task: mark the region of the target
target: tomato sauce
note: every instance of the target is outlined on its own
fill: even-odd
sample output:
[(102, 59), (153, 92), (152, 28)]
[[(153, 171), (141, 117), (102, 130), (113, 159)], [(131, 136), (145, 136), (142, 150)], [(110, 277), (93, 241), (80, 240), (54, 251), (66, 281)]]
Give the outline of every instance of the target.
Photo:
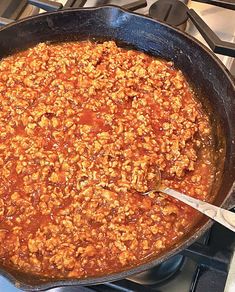
[(205, 201), (211, 201), (211, 188), (214, 178), (214, 165), (212, 157), (213, 145), (212, 133), (209, 119), (181, 71), (174, 68), (174, 63), (152, 57), (140, 52), (120, 48), (112, 41), (99, 44), (86, 41), (54, 44), (40, 44), (30, 49), (0, 60), (0, 246), (1, 264), (35, 274), (58, 278), (82, 278), (118, 272), (140, 264), (170, 248), (189, 232), (198, 219), (198, 212), (166, 195), (157, 193), (150, 197), (140, 195), (155, 186), (160, 170), (163, 184)]

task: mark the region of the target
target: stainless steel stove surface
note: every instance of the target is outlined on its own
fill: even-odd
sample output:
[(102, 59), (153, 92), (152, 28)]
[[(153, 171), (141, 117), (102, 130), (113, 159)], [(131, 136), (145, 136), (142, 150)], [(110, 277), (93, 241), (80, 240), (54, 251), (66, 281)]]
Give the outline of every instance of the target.
[[(235, 234), (219, 225), (215, 224), (211, 230), (206, 235), (180, 254), (175, 256), (162, 264), (150, 270), (121, 281), (88, 287), (60, 287), (48, 290), (52, 292), (75, 292), (79, 291), (83, 292), (102, 291), (107, 292), (121, 291), (125, 292), (136, 291), (181, 292), (231, 292), (235, 291), (234, 274), (235, 276), (235, 257), (234, 253), (235, 243)], [(183, 2), (188, 4), (189, 7), (194, 9), (220, 38), (225, 41), (234, 42), (235, 38), (235, 15), (234, 11), (210, 5), (184, 0)], [(17, 18), (22, 18), (31, 15), (44, 12), (44, 11), (27, 4), (27, 0), (0, 0), (0, 16), (10, 17), (10, 11), (3, 8), (3, 2), (7, 3), (14, 2), (22, 5), (25, 4), (24, 9), (18, 10), (18, 12), (11, 12), (14, 15), (18, 14)], [(115, 1), (99, 0), (88, 0), (83, 7), (90, 7), (100, 5), (113, 4), (122, 6), (134, 2), (126, 0)], [(0, 292), (17, 292), (21, 291), (8, 282), (5, 278), (0, 276)], [(185, 31), (206, 45), (206, 43), (191, 21), (188, 21), (186, 26)], [(234, 58), (221, 55), (218, 56), (228, 69), (235, 75), (235, 65)], [(147, 0), (147, 7), (135, 11), (142, 14), (148, 15), (150, 6), (157, 0)], [(66, 0), (59, 0), (63, 5), (68, 1)], [(1, 15), (1, 11), (5, 11), (5, 15)]]

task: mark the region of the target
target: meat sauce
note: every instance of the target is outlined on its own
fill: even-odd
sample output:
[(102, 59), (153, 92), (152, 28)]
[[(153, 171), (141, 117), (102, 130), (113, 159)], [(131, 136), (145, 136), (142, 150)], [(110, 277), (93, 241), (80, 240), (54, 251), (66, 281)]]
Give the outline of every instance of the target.
[(0, 254), (2, 264), (30, 273), (57, 278), (82, 278), (112, 273), (136, 266), (163, 252), (181, 239), (195, 224), (198, 214), (195, 210), (159, 192), (149, 197), (140, 195), (154, 187), (157, 171), (161, 170), (163, 184), (202, 200), (211, 201), (210, 191), (214, 176), (212, 132), (208, 117), (180, 70), (175, 69), (173, 63), (151, 57), (141, 52), (120, 48), (112, 41), (99, 44), (86, 41), (54, 44), (42, 44), (0, 60)]

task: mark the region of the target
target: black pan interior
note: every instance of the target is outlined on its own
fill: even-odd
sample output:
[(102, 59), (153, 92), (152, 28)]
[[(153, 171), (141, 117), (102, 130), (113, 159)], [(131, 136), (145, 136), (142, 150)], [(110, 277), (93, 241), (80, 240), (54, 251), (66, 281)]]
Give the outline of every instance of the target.
[[(204, 106), (205, 110), (209, 112), (214, 129), (215, 143), (217, 150), (224, 146), (225, 154), (217, 152), (215, 158), (219, 172), (213, 191), (216, 195), (215, 204), (227, 207), (232, 204), (227, 199), (232, 197), (232, 187), (235, 177), (235, 89), (234, 84), (228, 73), (220, 62), (202, 46), (186, 35), (168, 26), (139, 15), (125, 11), (113, 6), (107, 6), (98, 8), (61, 11), (38, 16), (21, 21), (16, 24), (11, 24), (0, 30), (0, 58), (34, 45), (40, 42), (51, 41), (55, 42), (59, 41), (80, 40), (88, 39), (101, 41), (113, 39), (119, 44), (137, 49), (158, 57), (173, 61), (177, 67), (183, 71), (185, 75), (196, 90)], [(35, 291), (56, 286), (80, 284), (84, 285), (116, 280), (144, 270), (161, 262), (190, 244), (206, 230), (210, 224), (208, 218), (202, 217), (200, 221), (196, 224), (193, 231), (187, 234), (182, 241), (163, 254), (147, 263), (117, 274), (83, 280), (51, 281), (12, 270), (3, 269), (2, 273), (16, 285), (24, 289)]]

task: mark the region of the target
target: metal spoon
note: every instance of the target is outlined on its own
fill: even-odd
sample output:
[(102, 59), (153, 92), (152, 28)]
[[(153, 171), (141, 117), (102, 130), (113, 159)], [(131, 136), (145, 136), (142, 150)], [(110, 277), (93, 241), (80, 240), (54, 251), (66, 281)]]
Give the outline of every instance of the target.
[(155, 192), (161, 192), (171, 196), (183, 202), (197, 210), (221, 224), (234, 232), (235, 232), (235, 213), (232, 212), (222, 208), (215, 206), (211, 204), (189, 196), (179, 192), (167, 187), (163, 187), (161, 184), (161, 175), (159, 170), (159, 173), (157, 185), (156, 189), (143, 193), (143, 195), (148, 195)]

